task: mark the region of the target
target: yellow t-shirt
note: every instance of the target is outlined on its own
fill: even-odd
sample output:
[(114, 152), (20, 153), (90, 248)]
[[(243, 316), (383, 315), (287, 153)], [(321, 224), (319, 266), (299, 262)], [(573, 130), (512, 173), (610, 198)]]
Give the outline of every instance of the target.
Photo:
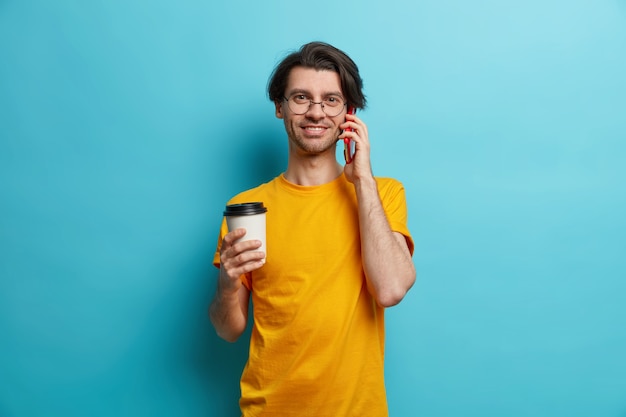
[[(269, 182), (237, 195), (228, 204), (261, 201), (267, 208), (267, 258), (264, 267), (242, 277), (243, 283), (251, 292), (254, 318), (248, 361), (242, 374), (240, 406), (245, 417), (270, 416), (274, 417), (289, 416), (341, 417), (345, 416), (376, 417), (388, 415), (384, 379), (384, 309), (378, 306), (367, 290), (361, 260), (357, 202), (354, 186), (342, 175), (328, 184), (310, 187), (291, 184), (282, 175)], [(413, 243), (407, 228), (407, 214), (404, 189), (398, 181), (387, 178), (377, 178), (378, 189), (391, 229), (405, 235), (412, 254)], [(214, 262), (219, 267), (219, 246), (227, 228), (223, 222)]]

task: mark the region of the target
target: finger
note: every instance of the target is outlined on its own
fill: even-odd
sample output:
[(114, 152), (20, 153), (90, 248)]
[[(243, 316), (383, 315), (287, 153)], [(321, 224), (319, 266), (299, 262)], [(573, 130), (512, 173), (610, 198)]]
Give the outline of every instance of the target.
[(359, 130), (347, 131), (344, 130), (338, 137), (338, 141), (339, 140), (349, 139), (357, 142), (362, 139), (361, 138), (358, 131)]
[(230, 258), (225, 256), (221, 258), (221, 265), (231, 279), (236, 279), (241, 275), (259, 268), (265, 263), (265, 253), (260, 251), (247, 251)]
[(346, 114), (346, 120), (343, 125), (346, 127), (340, 126), (345, 129), (346, 128), (350, 128), (356, 131), (360, 132), (360, 134), (366, 136), (368, 135), (367, 130), (367, 126), (358, 116), (350, 114)]
[(258, 249), (262, 246), (262, 242), (259, 240), (246, 240), (237, 242), (232, 245), (226, 250), (232, 258), (242, 253), (249, 251), (253, 251)]
[(265, 252), (257, 251), (262, 245), (261, 241), (257, 240), (251, 240), (247, 241), (239, 242), (230, 247), (224, 248), (220, 253), (220, 261), (222, 264), (232, 262), (239, 264), (240, 263), (244, 263), (250, 259), (250, 256), (255, 257), (253, 254), (258, 253), (263, 254)]
[(356, 114), (346, 113), (345, 119), (348, 121), (353, 121), (360, 122), (360, 120), (358, 116)]
[(339, 127), (344, 131), (341, 133), (349, 133), (360, 130), (361, 126), (357, 123), (353, 121), (346, 121), (339, 125)]
[(239, 252), (230, 258), (237, 263), (242, 264), (247, 262), (261, 259), (265, 257), (265, 251), (254, 250), (259, 248), (255, 246), (253, 249)]
[[(357, 142), (362, 141), (368, 141), (368, 135), (367, 130), (365, 126), (361, 126), (354, 124), (350, 123), (346, 125), (349, 126), (351, 130), (345, 130), (339, 135), (338, 139), (348, 138)], [(345, 124), (341, 126), (346, 126)]]
[(224, 236), (223, 243), (228, 246), (232, 245), (235, 242), (246, 234), (246, 230), (243, 228), (238, 228), (231, 231)]
[[(247, 268), (251, 267), (255, 268), (259, 267), (256, 265), (260, 263), (263, 264), (265, 261), (265, 253), (257, 251), (252, 252), (245, 252), (236, 256), (230, 263), (231, 269), (242, 269), (247, 270), (243, 272), (248, 272)], [(237, 274), (238, 276), (241, 272)]]
[(241, 285), (241, 276), (260, 268), (265, 264), (265, 258), (259, 260), (247, 262), (236, 267), (231, 267), (225, 264), (222, 264), (220, 270), (220, 280), (224, 289), (227, 289), (236, 291)]

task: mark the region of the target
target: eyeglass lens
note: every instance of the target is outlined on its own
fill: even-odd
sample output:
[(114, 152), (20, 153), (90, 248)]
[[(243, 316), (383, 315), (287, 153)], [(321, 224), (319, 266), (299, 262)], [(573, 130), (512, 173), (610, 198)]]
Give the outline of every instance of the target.
[(320, 102), (316, 102), (300, 95), (295, 95), (286, 100), (291, 111), (295, 114), (301, 115), (307, 113), (313, 105), (320, 105), (325, 114), (331, 117), (339, 115), (343, 110), (345, 104), (341, 98), (337, 97), (330, 97)]

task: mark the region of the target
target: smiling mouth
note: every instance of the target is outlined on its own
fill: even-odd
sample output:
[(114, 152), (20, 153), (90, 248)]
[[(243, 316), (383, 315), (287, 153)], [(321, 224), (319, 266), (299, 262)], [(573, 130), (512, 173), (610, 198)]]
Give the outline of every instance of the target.
[(302, 127), (305, 132), (310, 133), (314, 135), (318, 135), (318, 134), (326, 132), (328, 128), (324, 126), (304, 126)]

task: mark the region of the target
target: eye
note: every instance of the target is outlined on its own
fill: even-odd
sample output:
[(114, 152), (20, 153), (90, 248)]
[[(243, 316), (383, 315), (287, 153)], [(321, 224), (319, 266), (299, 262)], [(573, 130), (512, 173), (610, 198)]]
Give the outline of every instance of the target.
[(334, 96), (328, 96), (324, 101), (326, 105), (333, 106), (338, 106), (343, 104), (343, 102), (341, 98)]
[(302, 94), (296, 94), (292, 96), (292, 98), (296, 103), (301, 104), (305, 103), (309, 101), (309, 99), (306, 95)]

